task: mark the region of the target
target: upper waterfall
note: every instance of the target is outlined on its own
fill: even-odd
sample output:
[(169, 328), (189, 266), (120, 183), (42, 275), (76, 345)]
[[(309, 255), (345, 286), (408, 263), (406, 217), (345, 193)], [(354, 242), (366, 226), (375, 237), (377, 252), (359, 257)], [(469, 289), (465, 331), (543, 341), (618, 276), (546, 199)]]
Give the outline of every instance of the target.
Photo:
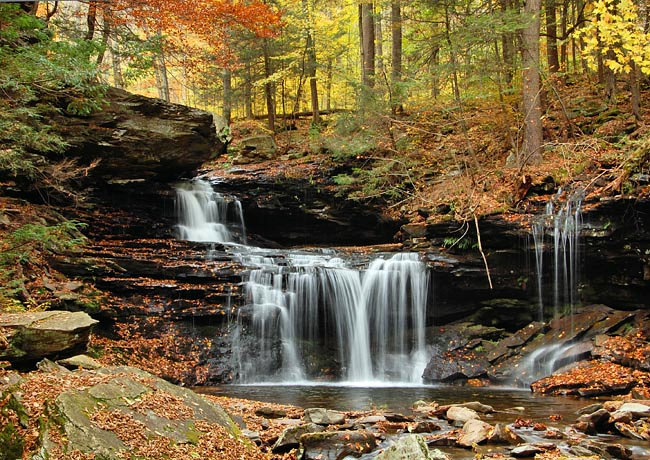
[(246, 235), (242, 208), (239, 200), (221, 195), (213, 190), (209, 182), (202, 180), (195, 180), (191, 182), (180, 184), (176, 190), (176, 205), (179, 222), (177, 226), (178, 238), (184, 240), (200, 242), (214, 242), (218, 243), (235, 242), (235, 237), (228, 226), (229, 218), (234, 220), (234, 224), (239, 226), (240, 235), (239, 240), (246, 245)]

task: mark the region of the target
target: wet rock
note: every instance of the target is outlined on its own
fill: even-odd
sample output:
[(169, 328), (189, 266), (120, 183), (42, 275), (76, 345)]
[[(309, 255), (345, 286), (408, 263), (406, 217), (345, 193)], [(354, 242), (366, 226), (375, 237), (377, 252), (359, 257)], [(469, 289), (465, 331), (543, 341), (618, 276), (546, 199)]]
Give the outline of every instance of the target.
[(524, 445), (513, 448), (510, 452), (511, 455), (516, 458), (532, 458), (536, 455), (545, 451), (541, 448), (532, 444), (524, 444)]
[(76, 355), (66, 359), (58, 360), (57, 363), (72, 369), (81, 368), (90, 370), (94, 370), (102, 367), (102, 364), (90, 357), (82, 354), (83, 355)]
[(256, 409), (255, 414), (259, 416), (271, 419), (278, 419), (286, 417), (288, 415), (284, 409), (267, 406), (263, 406)]
[(624, 412), (630, 412), (633, 416), (637, 417), (650, 416), (650, 406), (644, 404), (629, 402), (625, 402), (617, 411)]
[(494, 428), (487, 438), (488, 443), (501, 444), (512, 444), (516, 445), (524, 442), (524, 441), (513, 429), (506, 425), (496, 424)]
[(605, 459), (609, 459), (626, 460), (632, 458), (632, 451), (628, 448), (620, 444), (608, 443), (591, 440), (586, 440), (580, 445), (597, 454)]
[(449, 432), (443, 433), (436, 435), (427, 438), (427, 445), (432, 446), (455, 446), (460, 435), (460, 431), (451, 431)]
[(356, 457), (374, 450), (376, 446), (376, 440), (373, 434), (367, 431), (325, 431), (327, 432), (303, 434), (300, 438), (303, 460), (338, 460), (350, 456)]
[(322, 408), (309, 408), (304, 411), (304, 421), (315, 423), (321, 425), (337, 425), (345, 423), (345, 417), (343, 413), (335, 411)]
[(401, 229), (405, 233), (410, 237), (415, 238), (419, 238), (427, 236), (427, 225), (423, 223), (411, 223), (402, 226)]
[(305, 434), (312, 433), (318, 433), (326, 430), (323, 426), (312, 423), (309, 423), (286, 428), (272, 447), (273, 452), (278, 453), (289, 451), (289, 450), (298, 446), (300, 442), (300, 437)]
[(629, 412), (619, 410), (619, 411), (612, 412), (610, 416), (609, 423), (631, 423), (634, 419), (633, 414)]
[(477, 401), (470, 401), (472, 402), (467, 402), (460, 404), (453, 404), (452, 407), (462, 407), (470, 409), (476, 412), (485, 414), (494, 412), (494, 408), (491, 406), (483, 404)]
[(469, 379), (483, 377), (487, 372), (488, 362), (480, 356), (473, 356), (460, 352), (457, 353), (451, 352), (438, 355), (434, 354), (425, 369), (422, 376), (425, 381), (434, 382), (447, 382), (462, 379)]
[(455, 421), (459, 421), (464, 423), (469, 420), (476, 419), (480, 418), (476, 411), (463, 407), (455, 406), (451, 406), (447, 411), (445, 416), (448, 420)]
[(606, 428), (609, 423), (610, 414), (607, 410), (603, 408), (596, 411), (590, 414), (586, 414), (581, 416), (577, 419), (577, 423), (576, 427), (581, 427), (581, 428), (586, 426), (586, 430), (580, 430), (593, 434), (600, 432), (604, 432)]
[(42, 358), (60, 355), (69, 355), (77, 351), (86, 349), (92, 328), (97, 322), (84, 312), (53, 311), (26, 313), (0, 313), (0, 326), (7, 341), (6, 345), (0, 349), (0, 360), (6, 360), (13, 362), (35, 361)]
[(412, 434), (401, 437), (395, 442), (376, 456), (376, 460), (445, 460), (449, 458), (440, 451), (436, 449), (432, 451), (429, 450), (425, 441), (421, 436)]
[(597, 403), (593, 404), (591, 404), (582, 408), (575, 412), (579, 415), (584, 415), (593, 413), (597, 411), (598, 410), (603, 408), (603, 404)]
[(441, 426), (431, 421), (419, 421), (413, 426), (409, 427), (409, 431), (412, 433), (429, 433), (441, 430)]
[(476, 419), (470, 419), (463, 426), (461, 435), (459, 437), (457, 442), (460, 447), (471, 447), (475, 444), (479, 444), (487, 440), (493, 429), (492, 425)]
[(385, 422), (387, 418), (381, 415), (376, 415), (374, 416), (368, 416), (360, 418), (354, 422), (361, 424), (375, 424), (381, 422)]
[(416, 420), (411, 416), (402, 414), (387, 412), (383, 414), (387, 421), (392, 422), (400, 423), (405, 422), (412, 422)]
[(614, 425), (615, 429), (623, 436), (632, 439), (647, 440), (644, 436), (635, 429), (635, 427), (625, 422), (615, 422)]

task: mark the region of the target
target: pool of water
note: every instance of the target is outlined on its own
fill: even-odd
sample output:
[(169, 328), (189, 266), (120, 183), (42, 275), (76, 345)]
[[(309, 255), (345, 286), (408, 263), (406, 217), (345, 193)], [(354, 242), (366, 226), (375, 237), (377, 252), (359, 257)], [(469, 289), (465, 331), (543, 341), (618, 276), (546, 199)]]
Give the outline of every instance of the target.
[(323, 407), (340, 411), (365, 410), (376, 408), (405, 413), (409, 413), (414, 402), (419, 400), (432, 401), (444, 404), (478, 401), (492, 406), (497, 412), (491, 415), (491, 420), (512, 422), (517, 416), (521, 416), (547, 422), (550, 415), (557, 414), (561, 415), (564, 421), (570, 423), (575, 419), (577, 410), (594, 402), (578, 398), (542, 396), (534, 394), (527, 390), (496, 387), (480, 388), (457, 386), (361, 386), (331, 385), (270, 385), (255, 384), (257, 385), (231, 385), (197, 388), (202, 393), (299, 406), (303, 408), (314, 407)]

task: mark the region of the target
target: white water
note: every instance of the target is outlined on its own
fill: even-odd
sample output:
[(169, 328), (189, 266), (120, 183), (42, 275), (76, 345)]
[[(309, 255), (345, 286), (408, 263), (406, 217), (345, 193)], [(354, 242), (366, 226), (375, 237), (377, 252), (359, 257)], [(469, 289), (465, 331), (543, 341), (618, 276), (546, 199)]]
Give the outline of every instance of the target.
[(234, 215), (236, 223), (240, 226), (240, 239), (242, 243), (246, 244), (246, 235), (242, 207), (238, 200), (214, 192), (209, 182), (201, 180), (195, 180), (191, 182), (179, 185), (176, 190), (176, 209), (179, 220), (177, 230), (179, 239), (198, 242), (209, 242), (222, 243), (235, 241), (235, 237), (227, 226), (229, 214)]
[(539, 320), (545, 321), (545, 305), (550, 305), (549, 299), (545, 299), (543, 286), (544, 274), (544, 265), (543, 260), (544, 250), (550, 245), (553, 252), (553, 257), (551, 269), (553, 317), (557, 317), (563, 307), (568, 307), (573, 314), (578, 298), (579, 268), (579, 238), (582, 225), (582, 216), (581, 212), (582, 198), (582, 193), (575, 193), (561, 206), (556, 206), (552, 200), (547, 203), (545, 214), (533, 223), (532, 229), (536, 260), (536, 280), (537, 280)]
[[(240, 245), (230, 245), (231, 250), (242, 264), (251, 268), (245, 286), (246, 306), (239, 309), (233, 351), (240, 383), (279, 382), (308, 382), (323, 374), (337, 374), (340, 379), (355, 385), (373, 385), (390, 382), (405, 384), (419, 384), (427, 361), (424, 332), (428, 289), (428, 271), (415, 252), (381, 255), (360, 267), (353, 266), (352, 261), (343, 259), (331, 250), (309, 251), (279, 251)], [(178, 188), (179, 237), (194, 241), (229, 243), (232, 239), (226, 220), (229, 202), (213, 191), (208, 182), (195, 181)], [(236, 214), (243, 234), (245, 229), (239, 201), (229, 200), (235, 203)], [(337, 369), (322, 369), (334, 363)]]

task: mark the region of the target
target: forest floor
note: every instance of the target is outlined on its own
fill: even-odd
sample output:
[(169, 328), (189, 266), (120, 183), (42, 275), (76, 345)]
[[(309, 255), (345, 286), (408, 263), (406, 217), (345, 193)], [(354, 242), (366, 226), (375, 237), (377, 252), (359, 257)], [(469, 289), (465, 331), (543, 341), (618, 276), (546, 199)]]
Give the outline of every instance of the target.
[(277, 152), (273, 158), (255, 156), (255, 151), (241, 158), (241, 138), (266, 132), (262, 122), (244, 121), (233, 124), (234, 140), (228, 154), (207, 165), (208, 169), (221, 176), (263, 173), (281, 178), (305, 178), (351, 199), (372, 203), (382, 203), (388, 216), (418, 221), (422, 209), (433, 210), (432, 220), (453, 218), (460, 220), (525, 208), (541, 194), (549, 194), (559, 190), (581, 190), (588, 199), (619, 195), (648, 196), (650, 164), (650, 90), (642, 93), (643, 121), (635, 122), (626, 91), (622, 87), (615, 105), (604, 102), (601, 90), (592, 82), (553, 81), (554, 91), (545, 93), (544, 144), (543, 163), (516, 167), (516, 146), (520, 144), (523, 133), (516, 103), (518, 95), (507, 96), (503, 102), (475, 99), (466, 103), (462, 111), (441, 105), (407, 108), (407, 112), (393, 117), (384, 112), (367, 110), (359, 114), (347, 113), (327, 116), (317, 130), (311, 124), (311, 119), (302, 119), (284, 122), (289, 129), (276, 134)]

